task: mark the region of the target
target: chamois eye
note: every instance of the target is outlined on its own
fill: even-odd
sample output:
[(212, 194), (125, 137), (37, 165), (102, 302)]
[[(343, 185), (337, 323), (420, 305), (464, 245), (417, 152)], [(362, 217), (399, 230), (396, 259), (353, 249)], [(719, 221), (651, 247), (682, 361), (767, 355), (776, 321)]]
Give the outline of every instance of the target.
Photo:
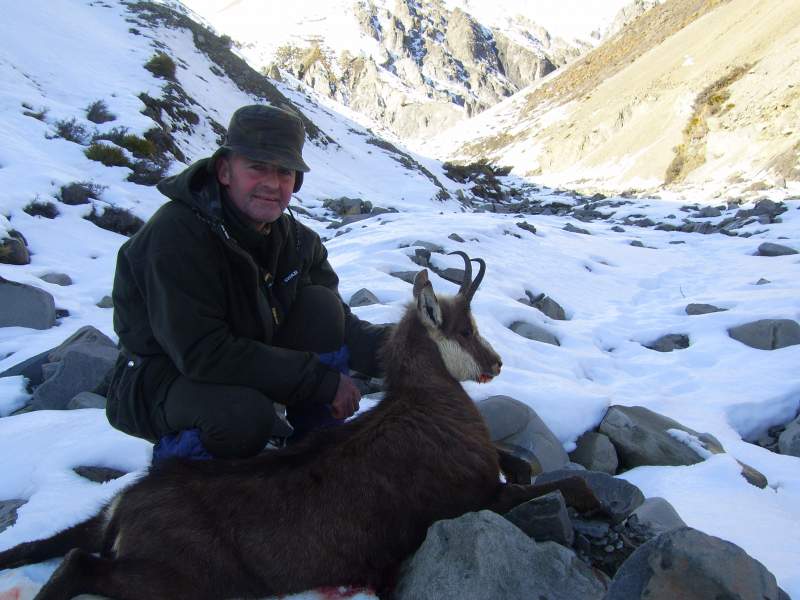
[(468, 328), (461, 330), (460, 335), (466, 338), (468, 338), (472, 336), (472, 330)]

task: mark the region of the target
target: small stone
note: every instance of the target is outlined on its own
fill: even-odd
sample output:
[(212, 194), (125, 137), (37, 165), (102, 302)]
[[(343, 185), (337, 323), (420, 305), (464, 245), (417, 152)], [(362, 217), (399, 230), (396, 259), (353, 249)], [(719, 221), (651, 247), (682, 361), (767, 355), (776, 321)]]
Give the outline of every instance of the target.
[(127, 473), (114, 469), (105, 467), (91, 466), (80, 466), (73, 468), (73, 471), (84, 478), (97, 483), (104, 483), (124, 476)]
[(617, 226), (612, 227), (611, 230), (615, 232), (622, 233), (626, 231), (623, 227), (617, 225)]
[(646, 348), (660, 352), (671, 352), (675, 350), (685, 349), (689, 347), (690, 343), (690, 340), (688, 336), (683, 334), (667, 334), (648, 344), (643, 344)]
[(583, 466), (589, 470), (603, 472), (611, 475), (615, 474), (619, 463), (616, 451), (610, 440), (606, 435), (595, 432), (586, 432), (578, 438), (576, 449), (569, 455), (571, 460)]
[(790, 247), (774, 243), (766, 242), (761, 244), (758, 248), (756, 255), (761, 256), (773, 257), (798, 254), (798, 251)]
[(710, 304), (695, 303), (691, 303), (686, 306), (685, 310), (686, 314), (692, 316), (712, 313), (725, 311), (728, 309), (720, 308)]
[(681, 527), (686, 525), (672, 505), (668, 501), (663, 498), (657, 497), (650, 497), (645, 500), (644, 503), (633, 511), (632, 515), (635, 516), (639, 525), (647, 530), (650, 537)]
[(528, 221), (524, 221), (520, 222), (517, 222), (516, 225), (520, 228), (533, 234), (537, 234), (535, 233), (537, 232), (536, 227), (526, 222)]
[(638, 247), (643, 248), (645, 247), (643, 243), (644, 242), (642, 242), (638, 240), (632, 240), (629, 245), (634, 247)]
[(509, 325), (509, 329), (521, 336), (534, 341), (560, 346), (560, 342), (553, 334), (541, 327), (533, 324), (522, 321), (514, 321)]
[(15, 524), (17, 520), (17, 510), (27, 502), (25, 500), (17, 499), (6, 500), (0, 501), (0, 533)]
[(575, 233), (587, 235), (592, 235), (588, 230), (576, 227), (570, 223), (567, 223), (562, 229), (565, 231)]
[(553, 541), (565, 546), (571, 546), (574, 540), (574, 532), (562, 493), (555, 491), (517, 506), (503, 516), (521, 529), (530, 537), (538, 542), (547, 541)]
[(430, 253), (444, 254), (444, 249), (441, 245), (425, 241), (420, 240), (416, 240), (410, 245), (413, 247), (420, 247), (426, 250)]
[(463, 238), (456, 233), (451, 233), (448, 237), (448, 239), (455, 241), (459, 243), (464, 243), (465, 241)]
[(774, 350), (800, 344), (800, 324), (794, 320), (786, 319), (763, 319), (738, 326), (728, 329), (728, 333), (731, 338), (751, 347), (764, 350)]
[(771, 283), (771, 281), (764, 278), (760, 278), (756, 283), (755, 285), (765, 285)]
[(365, 288), (361, 288), (352, 295), (348, 303), (350, 307), (357, 307), (378, 304), (380, 304), (380, 300), (369, 290)]
[(778, 449), (781, 454), (800, 457), (800, 418), (798, 418), (788, 424), (786, 428), (780, 435), (778, 439)]
[(530, 306), (534, 307), (550, 318), (556, 320), (566, 320), (565, 310), (554, 300), (543, 293), (536, 296), (531, 292), (527, 290), (525, 292), (530, 300)]
[(398, 278), (404, 281), (413, 285), (416, 276), (419, 271), (402, 271), (400, 272), (390, 272), (389, 274), (394, 277)]
[(48, 273), (41, 276), (40, 279), (46, 282), (57, 285), (62, 286), (69, 286), (73, 284), (73, 282), (69, 275), (61, 273)]
[(113, 308), (113, 300), (111, 296), (109, 295), (105, 295), (96, 305), (97, 307), (102, 308)]

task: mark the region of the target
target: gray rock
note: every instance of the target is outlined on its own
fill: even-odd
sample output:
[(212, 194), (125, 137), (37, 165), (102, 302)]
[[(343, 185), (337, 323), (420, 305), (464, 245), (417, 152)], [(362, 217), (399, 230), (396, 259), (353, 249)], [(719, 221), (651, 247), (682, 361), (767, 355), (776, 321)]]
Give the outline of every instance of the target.
[(34, 392), (30, 405), (34, 410), (49, 409), (65, 409), (72, 398), (81, 392), (94, 390), (105, 378), (107, 373), (115, 364), (118, 353), (117, 348), (96, 344), (77, 344), (67, 349), (62, 358), (58, 361), (55, 373), (41, 384)]
[(646, 348), (660, 352), (671, 352), (675, 350), (688, 348), (690, 344), (690, 341), (688, 336), (684, 334), (667, 334), (648, 344), (643, 344)]
[(643, 243), (644, 242), (642, 242), (638, 240), (632, 240), (629, 245), (634, 247), (638, 247), (643, 248), (645, 247)]
[(444, 269), (440, 269), (431, 265), (431, 269), (441, 277), (446, 280), (459, 285), (463, 282), (465, 271), (462, 269), (449, 267)]
[(552, 541), (568, 547), (572, 545), (574, 538), (574, 532), (563, 496), (560, 492), (555, 491), (517, 506), (503, 516), (537, 542)]
[(0, 373), (0, 378), (12, 376), (23, 375), (28, 381), (28, 387), (34, 387), (42, 383), (44, 380), (42, 369), (43, 365), (49, 361), (49, 355), (52, 349), (29, 358), (22, 362), (15, 365)]
[(414, 263), (424, 268), (431, 268), (430, 261), (431, 253), (429, 250), (422, 248), (418, 248), (414, 250), (414, 255), (409, 257)]
[(107, 400), (105, 397), (95, 393), (87, 391), (83, 391), (74, 396), (68, 403), (66, 407), (68, 410), (89, 408), (106, 409)]
[(64, 355), (70, 350), (78, 346), (99, 346), (116, 349), (116, 345), (109, 337), (93, 326), (88, 325), (78, 329), (58, 346), (50, 352), (49, 356), (50, 362), (57, 362), (63, 359)]
[(121, 477), (126, 474), (125, 472), (106, 467), (92, 466), (79, 466), (72, 469), (75, 473), (84, 478), (97, 483), (104, 483)]
[(526, 289), (526, 294), (530, 300), (530, 305), (539, 310), (547, 316), (555, 320), (566, 320), (566, 315), (564, 309), (555, 301), (544, 293), (539, 294), (538, 296), (527, 290)]
[(771, 283), (771, 281), (767, 279), (763, 278), (761, 278), (754, 284), (757, 285), (765, 285)]
[(617, 226), (612, 227), (611, 230), (615, 232), (622, 233), (626, 231), (623, 227), (617, 225)]
[(0, 239), (0, 263), (15, 265), (25, 265), (30, 263), (30, 255), (26, 241), (22, 235), (15, 231), (10, 231), (7, 237)]
[(522, 321), (514, 321), (509, 326), (510, 329), (519, 335), (528, 339), (557, 346), (560, 346), (560, 342), (553, 334), (541, 327), (533, 324)]
[(703, 209), (696, 213), (692, 214), (692, 218), (710, 218), (717, 217), (721, 216), (721, 210), (717, 207), (711, 206), (707, 206), (703, 208)]
[(361, 288), (351, 296), (348, 304), (352, 307), (367, 306), (367, 305), (380, 304), (380, 300), (369, 290), (365, 288)]
[(357, 198), (339, 197), (341, 198), (327, 199), (323, 201), (323, 206), (340, 216), (350, 216), (370, 213), (372, 206), (370, 202)]
[(762, 256), (772, 257), (798, 254), (798, 251), (790, 247), (775, 243), (765, 242), (760, 245), (755, 255)]
[(402, 271), (400, 272), (390, 272), (389, 274), (394, 277), (398, 278), (409, 283), (413, 285), (416, 276), (419, 271)]
[(798, 418), (787, 425), (786, 429), (781, 433), (778, 439), (778, 449), (781, 454), (800, 457), (800, 418)]
[(562, 229), (565, 231), (575, 233), (587, 235), (592, 235), (588, 230), (576, 227), (570, 223), (567, 223)]
[(96, 305), (97, 307), (102, 308), (113, 308), (113, 300), (111, 296), (109, 295), (105, 295)]
[(602, 512), (615, 523), (621, 522), (645, 501), (641, 491), (634, 485), (626, 481), (601, 472), (563, 469), (544, 473), (536, 477), (535, 484), (541, 484), (559, 481), (571, 477), (579, 477), (585, 480), (593, 493)]
[(712, 452), (723, 452), (722, 447), (716, 439), (707, 434), (702, 434), (690, 429), (671, 419), (640, 406), (627, 407), (614, 405), (610, 407), (600, 424), (599, 431), (607, 435), (615, 446), (622, 467), (626, 469), (646, 465), (689, 465), (699, 463), (704, 459), (694, 450), (668, 433), (671, 428), (686, 432), (705, 442), (708, 450)]
[(17, 509), (26, 504), (26, 500), (16, 499), (6, 500), (0, 501), (0, 533), (16, 523), (17, 519)]
[(581, 465), (591, 471), (597, 471), (613, 475), (616, 473), (619, 463), (616, 451), (609, 438), (604, 434), (590, 431), (585, 433), (578, 438), (576, 449), (568, 455), (572, 461)]
[(469, 513), (456, 519), (436, 522), (430, 529), (422, 546), (403, 566), (395, 590), (395, 600), (484, 600), (491, 598), (510, 600), (529, 600), (533, 598), (546, 598), (550, 600), (600, 600), (605, 595), (605, 587), (588, 566), (578, 559), (572, 551), (552, 542), (536, 543), (516, 527), (498, 515), (487, 510), (476, 513)]
[(516, 225), (520, 228), (533, 234), (536, 234), (537, 231), (535, 227), (531, 224), (527, 223), (527, 221), (523, 221), (521, 222), (517, 222)]
[(444, 254), (444, 249), (441, 245), (425, 241), (420, 240), (416, 240), (410, 245), (414, 247), (419, 247), (424, 249), (431, 253)]
[(523, 403), (508, 396), (496, 395), (477, 403), (477, 408), (481, 413), (489, 429), (491, 439), (502, 449), (530, 462), (533, 474), (564, 468), (569, 459), (560, 442), (536, 413), (535, 411)]
[(73, 284), (73, 282), (69, 275), (62, 273), (57, 273), (48, 273), (41, 276), (40, 279), (46, 282), (57, 285), (62, 286), (69, 286)]
[(0, 277), (0, 306), (4, 307), (0, 313), (0, 327), (11, 327), (15, 326), (32, 328), (41, 330), (50, 328), (55, 324), (56, 316), (55, 302), (53, 296), (45, 291), (29, 285), (13, 282)]
[(672, 505), (662, 497), (650, 497), (645, 500), (644, 503), (633, 511), (632, 515), (636, 517), (639, 524), (646, 529), (654, 536), (675, 529), (687, 526)]
[(463, 238), (456, 233), (451, 233), (448, 237), (448, 239), (455, 241), (459, 243), (464, 243), (465, 241)]
[(612, 581), (606, 600), (633, 600), (646, 598), (650, 600), (706, 600), (714, 598), (776, 600), (781, 597), (775, 577), (761, 564), (736, 545), (693, 529), (686, 527), (664, 533), (639, 547), (621, 567)]
[(686, 306), (685, 310), (686, 314), (692, 316), (712, 313), (717, 312), (725, 311), (728, 309), (720, 308), (710, 304), (696, 303), (691, 303)]
[(730, 337), (751, 347), (764, 350), (774, 350), (794, 345), (800, 344), (800, 324), (790, 319), (764, 319), (727, 329)]

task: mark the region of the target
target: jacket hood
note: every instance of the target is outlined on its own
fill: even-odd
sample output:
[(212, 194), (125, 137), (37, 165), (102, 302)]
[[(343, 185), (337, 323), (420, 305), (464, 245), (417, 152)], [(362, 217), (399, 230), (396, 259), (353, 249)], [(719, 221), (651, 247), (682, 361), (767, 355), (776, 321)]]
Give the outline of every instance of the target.
[(215, 222), (222, 221), (222, 197), (220, 187), (213, 169), (213, 162), (211, 157), (198, 160), (178, 174), (164, 179), (158, 183), (157, 188), (162, 194), (173, 200), (179, 201), (198, 211), (204, 216)]

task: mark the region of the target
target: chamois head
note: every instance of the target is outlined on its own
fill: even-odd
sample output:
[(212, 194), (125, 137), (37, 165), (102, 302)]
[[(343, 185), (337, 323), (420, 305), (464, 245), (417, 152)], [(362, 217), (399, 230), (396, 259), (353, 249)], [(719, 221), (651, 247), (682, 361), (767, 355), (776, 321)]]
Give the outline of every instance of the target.
[[(480, 259), (471, 259), (463, 252), (458, 251), (450, 253), (461, 255), (465, 262), (464, 278), (456, 296), (439, 299), (435, 295), (426, 270), (420, 271), (415, 278), (413, 291), (418, 315), (432, 340), (436, 343), (447, 370), (458, 381), (474, 380), (482, 383), (490, 380), (499, 374), (502, 364), (500, 357), (491, 346), (479, 333), (470, 309), (470, 302), (482, 279), (485, 271), (485, 262)], [(480, 265), (479, 273), (473, 282), (471, 264), (473, 260)]]

